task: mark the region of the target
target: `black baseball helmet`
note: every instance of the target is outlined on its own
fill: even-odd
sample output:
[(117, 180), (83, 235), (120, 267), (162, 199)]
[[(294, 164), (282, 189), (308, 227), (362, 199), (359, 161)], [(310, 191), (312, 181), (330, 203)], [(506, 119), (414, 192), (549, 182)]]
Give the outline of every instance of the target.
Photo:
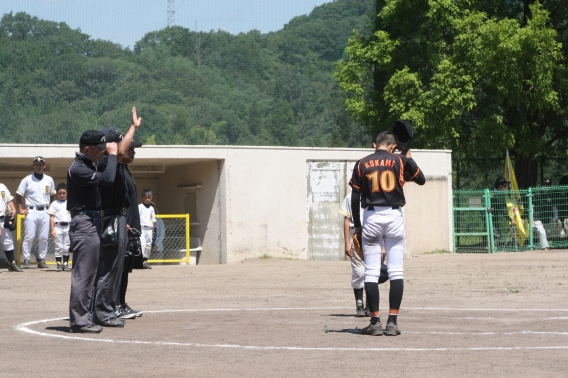
[(412, 124), (410, 121), (402, 120), (396, 120), (393, 127), (393, 132), (397, 138), (397, 149), (401, 151), (408, 149), (408, 145), (410, 141), (414, 135), (414, 132)]

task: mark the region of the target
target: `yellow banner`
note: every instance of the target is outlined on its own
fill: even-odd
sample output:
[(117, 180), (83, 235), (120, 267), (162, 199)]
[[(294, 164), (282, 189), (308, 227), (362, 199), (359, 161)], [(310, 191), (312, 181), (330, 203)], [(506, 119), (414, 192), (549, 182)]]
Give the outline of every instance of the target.
[(524, 208), (521, 202), (521, 196), (518, 190), (518, 186), (513, 167), (507, 150), (506, 154), (504, 174), (505, 179), (510, 182), (510, 189), (505, 195), (508, 213), (513, 225), (516, 226), (516, 237), (517, 243), (521, 246), (523, 246), (528, 236), (528, 223), (526, 220), (522, 221), (522, 216), (524, 213)]

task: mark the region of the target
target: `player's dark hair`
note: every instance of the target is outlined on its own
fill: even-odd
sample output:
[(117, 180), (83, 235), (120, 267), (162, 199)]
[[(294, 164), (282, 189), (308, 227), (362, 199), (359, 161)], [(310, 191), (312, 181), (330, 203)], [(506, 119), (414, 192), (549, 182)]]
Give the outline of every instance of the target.
[(386, 132), (379, 133), (377, 136), (375, 143), (378, 146), (384, 145), (389, 146), (395, 144), (397, 144), (397, 140), (395, 134), (389, 131), (384, 131)]
[(153, 196), (153, 191), (150, 189), (144, 189), (142, 192), (142, 196)]
[(82, 153), (84, 153), (84, 149), (86, 146), (87, 145), (79, 144), (79, 151)]
[(60, 189), (65, 190), (67, 191), (67, 187), (66, 183), (62, 183), (64, 182), (60, 183), (59, 183), (56, 189), (56, 191), (59, 191)]

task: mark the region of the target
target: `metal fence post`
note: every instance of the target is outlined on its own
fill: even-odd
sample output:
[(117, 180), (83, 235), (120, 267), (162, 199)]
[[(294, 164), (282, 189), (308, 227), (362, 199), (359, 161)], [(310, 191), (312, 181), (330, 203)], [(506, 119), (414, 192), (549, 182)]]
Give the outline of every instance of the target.
[(490, 253), (494, 253), (496, 251), (494, 237), (493, 221), (493, 217), (491, 205), (491, 197), (489, 189), (484, 189), (484, 202), (486, 210), (486, 224), (488, 244), (489, 249)]
[(528, 200), (528, 215), (529, 221), (528, 219), (529, 235), (529, 246), (530, 250), (534, 250), (534, 240), (533, 221), (533, 206), (532, 201), (533, 197), (532, 188), (529, 187), (528, 190), (527, 194)]

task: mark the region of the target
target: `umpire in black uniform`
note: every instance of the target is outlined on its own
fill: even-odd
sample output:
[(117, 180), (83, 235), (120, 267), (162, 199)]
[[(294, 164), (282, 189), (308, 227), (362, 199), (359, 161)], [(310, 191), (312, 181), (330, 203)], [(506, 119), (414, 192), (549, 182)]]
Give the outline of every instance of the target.
[[(99, 259), (101, 221), (100, 212), (102, 204), (98, 186), (110, 185), (114, 182), (116, 170), (116, 159), (117, 147), (116, 143), (107, 143), (104, 134), (96, 130), (90, 130), (83, 133), (79, 143), (80, 149), (70, 167), (67, 174), (68, 195), (67, 200), (67, 210), (71, 212), (72, 219), (70, 223), (69, 235), (70, 239), (70, 250), (73, 254), (73, 265), (71, 281), (69, 312), (71, 332), (88, 333), (97, 333), (103, 331), (100, 326), (92, 324), (91, 316), (92, 310), (92, 304)], [(102, 156), (106, 149), (108, 156), (108, 169), (98, 172), (94, 165)]]
[(134, 266), (134, 259), (136, 258), (142, 261), (142, 252), (139, 239), (140, 235), (141, 225), (139, 212), (137, 204), (138, 200), (137, 190), (134, 179), (128, 169), (128, 164), (133, 162), (135, 155), (135, 148), (142, 146), (142, 143), (133, 141), (128, 151), (127, 156), (124, 157), (119, 165), (123, 166), (128, 197), (131, 205), (126, 209), (126, 217), (129, 236), (128, 249), (126, 253), (122, 274), (120, 287), (119, 304), (116, 309), (116, 314), (118, 318), (125, 319), (132, 319), (143, 315), (143, 312), (132, 309), (126, 302), (126, 294), (129, 278), (129, 273), (131, 273)]
[(135, 131), (141, 125), (141, 119), (136, 116), (136, 108), (132, 108), (132, 123), (127, 133), (123, 135), (115, 129), (110, 127), (104, 127), (100, 131), (105, 134), (107, 142), (118, 142), (117, 158), (111, 160), (110, 155), (104, 156), (97, 164), (98, 169), (103, 170), (108, 169), (110, 165), (114, 165), (116, 172), (114, 184), (100, 189), (102, 202), (103, 216), (115, 218), (117, 223), (118, 244), (113, 246), (100, 246), (99, 269), (96, 291), (93, 320), (96, 324), (109, 327), (124, 327), (124, 321), (118, 318), (115, 313), (115, 309), (119, 306), (120, 283), (122, 274), (126, 249), (128, 241), (126, 215), (126, 210), (131, 204), (127, 192), (125, 166), (119, 163), (127, 154), (132, 142)]

